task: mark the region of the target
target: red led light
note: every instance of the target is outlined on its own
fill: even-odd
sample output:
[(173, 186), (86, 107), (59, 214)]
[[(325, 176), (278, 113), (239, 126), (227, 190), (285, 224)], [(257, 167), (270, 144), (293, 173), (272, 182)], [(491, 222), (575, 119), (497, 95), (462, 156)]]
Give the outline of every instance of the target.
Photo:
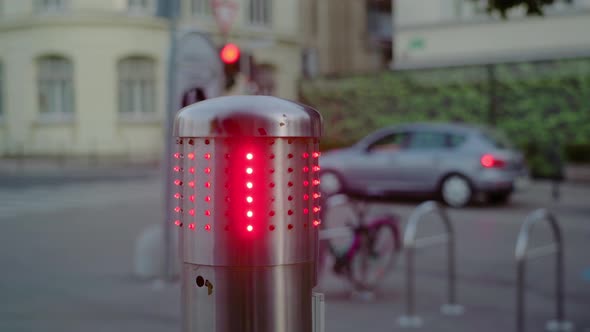
[(206, 210), (205, 213), (206, 216), (210, 216), (211, 214), (212, 213), (208, 210)]
[(182, 211), (182, 209), (178, 206), (177, 205), (174, 209), (174, 211), (178, 213)]
[(253, 226), (252, 225), (248, 225), (246, 228), (248, 232), (252, 232), (253, 230)]
[(313, 152), (312, 156), (314, 157), (312, 158), (320, 158), (318, 157), (322, 154), (319, 152)]
[(175, 181), (174, 179), (174, 184), (178, 186), (181, 186), (182, 185), (182, 181), (178, 179), (176, 179)]
[(181, 227), (182, 226), (182, 222), (179, 220), (175, 220), (174, 224), (177, 226)]
[(303, 172), (309, 172), (309, 167), (308, 166), (304, 166), (303, 168)]
[(191, 152), (192, 153), (188, 153), (187, 156), (189, 159), (193, 160), (195, 158), (195, 154)]
[(314, 179), (313, 181), (313, 185), (316, 186), (320, 184), (320, 180), (318, 179)]
[(309, 213), (309, 209), (308, 208), (304, 208), (303, 211), (304, 214), (308, 214)]
[(230, 64), (234, 63), (239, 60), (240, 52), (240, 50), (238, 46), (234, 44), (230, 43), (224, 45), (220, 52), (220, 56), (222, 60), (225, 64)]
[(246, 216), (247, 214), (248, 219), (249, 218), (253, 217), (253, 212), (251, 211), (247, 211)]
[(482, 166), (486, 168), (491, 168), (495, 167), (497, 168), (501, 168), (505, 166), (505, 161), (497, 158), (490, 154), (486, 154), (481, 157), (480, 161)]
[(182, 155), (181, 154), (177, 152), (178, 153), (174, 153), (174, 158), (179, 159), (180, 159)]
[(191, 230), (195, 230), (195, 224), (194, 223), (190, 223), (189, 225), (189, 229)]
[(190, 209), (189, 212), (190, 215), (193, 216), (195, 215), (195, 210), (194, 209)]
[(313, 171), (316, 172), (320, 171), (320, 166), (316, 166), (318, 165), (314, 166), (313, 167)]
[(253, 173), (253, 169), (249, 167), (249, 168), (246, 169), (246, 173), (248, 174), (252, 174)]
[(211, 158), (211, 154), (209, 153), (205, 153), (204, 156), (204, 158), (209, 160)]
[(206, 174), (210, 174), (211, 172), (211, 168), (208, 167), (204, 169), (204, 171)]
[(249, 195), (246, 199), (246, 200), (248, 203), (252, 203), (253, 202), (253, 198), (250, 196)]
[(313, 223), (314, 226), (316, 227), (320, 225), (321, 223), (321, 221), (319, 220), (314, 220)]
[(303, 185), (306, 186), (310, 185), (309, 184), (309, 181), (305, 180), (304, 182), (303, 180)]
[(321, 197), (321, 194), (319, 193), (314, 193), (313, 196), (314, 199), (317, 199)]
[(304, 200), (308, 200), (309, 199), (309, 195), (308, 194), (304, 194), (303, 197)]
[(251, 182), (247, 182), (246, 185), (247, 188), (252, 189), (253, 187), (253, 183)]
[(206, 188), (210, 188), (211, 187), (211, 183), (210, 182), (206, 182), (205, 185)]
[(206, 224), (204, 228), (206, 231), (210, 231), (211, 229), (211, 225), (210, 224)]
[(248, 160), (252, 160), (253, 158), (253, 154), (252, 153), (248, 153), (247, 152), (246, 157)]
[(174, 198), (178, 199), (182, 198), (182, 195), (179, 193), (175, 193), (174, 196)]
[(308, 158), (309, 157), (309, 153), (305, 152), (302, 154), (303, 159), (304, 158)]
[(195, 182), (193, 181), (189, 181), (188, 185), (190, 186), (188, 187), (194, 188), (195, 186)]
[(318, 213), (320, 211), (320, 207), (316, 206), (314, 207), (313, 208), (313, 212)]
[(180, 172), (181, 169), (180, 166), (174, 166), (173, 169), (175, 172)]
[(195, 173), (195, 168), (194, 167), (190, 167), (189, 170), (190, 173), (193, 174)]
[(210, 202), (211, 201), (211, 197), (210, 196), (206, 196), (205, 199), (206, 202)]
[(195, 195), (190, 195), (189, 198), (190, 201), (193, 202), (195, 201)]

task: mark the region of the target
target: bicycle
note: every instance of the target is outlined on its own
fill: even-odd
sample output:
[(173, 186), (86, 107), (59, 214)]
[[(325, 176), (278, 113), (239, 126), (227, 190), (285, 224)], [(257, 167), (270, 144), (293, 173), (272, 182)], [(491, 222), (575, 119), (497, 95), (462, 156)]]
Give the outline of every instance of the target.
[[(331, 268), (334, 273), (347, 279), (353, 286), (356, 291), (373, 291), (393, 267), (397, 253), (401, 251), (400, 227), (399, 218), (392, 213), (376, 216), (371, 216), (369, 222), (366, 214), (367, 202), (362, 199), (352, 199), (348, 195), (339, 194), (324, 199), (321, 211), (323, 220), (320, 231), (320, 243), (319, 272), (324, 270), (328, 254), (334, 258)], [(334, 218), (342, 224), (329, 226), (326, 218), (328, 213), (338, 206), (349, 207), (349, 213), (341, 218)]]

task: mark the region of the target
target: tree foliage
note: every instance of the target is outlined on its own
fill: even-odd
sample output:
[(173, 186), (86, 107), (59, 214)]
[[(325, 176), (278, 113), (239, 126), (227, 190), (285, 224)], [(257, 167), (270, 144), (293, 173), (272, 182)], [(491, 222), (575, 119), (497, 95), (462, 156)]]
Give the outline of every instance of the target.
[[(524, 6), (526, 9), (526, 15), (535, 15), (542, 16), (544, 7), (553, 4), (557, 2), (562, 2), (571, 3), (573, 0), (487, 0), (487, 10), (490, 14), (496, 11), (500, 13), (503, 18), (507, 18), (507, 12), (511, 9), (520, 6)], [(470, 0), (473, 1), (480, 1), (478, 0)]]

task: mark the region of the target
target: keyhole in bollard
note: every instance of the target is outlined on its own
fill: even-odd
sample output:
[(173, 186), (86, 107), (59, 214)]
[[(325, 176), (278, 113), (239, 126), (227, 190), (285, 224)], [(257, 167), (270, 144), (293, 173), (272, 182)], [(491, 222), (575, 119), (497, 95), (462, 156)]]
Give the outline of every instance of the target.
[(202, 287), (205, 283), (204, 278), (202, 276), (198, 276), (196, 279), (196, 283), (198, 287)]

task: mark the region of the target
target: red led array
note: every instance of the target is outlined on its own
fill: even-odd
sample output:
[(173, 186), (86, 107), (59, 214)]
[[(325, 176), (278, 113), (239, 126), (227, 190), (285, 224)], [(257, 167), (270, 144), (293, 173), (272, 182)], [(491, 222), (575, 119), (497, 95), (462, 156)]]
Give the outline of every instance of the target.
[[(183, 198), (181, 191), (174, 193), (173, 196), (176, 200), (180, 200), (177, 204), (181, 202), (182, 196)], [(172, 170), (176, 173), (178, 173), (182, 172), (182, 167), (179, 165), (174, 165)], [(174, 179), (173, 184), (178, 187), (182, 186), (183, 183), (181, 179)], [(181, 213), (182, 209), (180, 205), (175, 205), (173, 209), (175, 213)], [(184, 156), (179, 152), (175, 152), (173, 155), (174, 159), (180, 159)], [(174, 225), (179, 226), (177, 227), (182, 227), (183, 223), (180, 219), (176, 219), (175, 221), (174, 219)]]

